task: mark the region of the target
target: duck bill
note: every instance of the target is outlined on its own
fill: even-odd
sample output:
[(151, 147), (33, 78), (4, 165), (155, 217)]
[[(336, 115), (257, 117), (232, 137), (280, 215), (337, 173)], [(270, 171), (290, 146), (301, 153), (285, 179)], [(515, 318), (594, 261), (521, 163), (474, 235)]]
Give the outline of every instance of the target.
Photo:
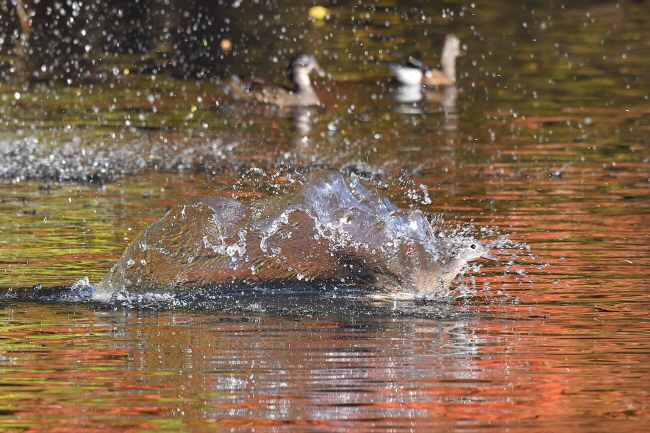
[(497, 257), (492, 254), (488, 252), (484, 254), (479, 257), (484, 258), (490, 260), (496, 261), (498, 260)]
[(322, 70), (318, 64), (317, 64), (312, 68), (312, 72), (316, 73), (318, 76), (323, 77), (327, 74)]

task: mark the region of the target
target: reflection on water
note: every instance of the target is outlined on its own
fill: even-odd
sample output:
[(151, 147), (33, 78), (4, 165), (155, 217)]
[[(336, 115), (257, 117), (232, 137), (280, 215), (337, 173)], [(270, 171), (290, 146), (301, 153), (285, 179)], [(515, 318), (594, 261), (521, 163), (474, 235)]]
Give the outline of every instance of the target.
[[(644, 383), (633, 379), (645, 373), (648, 350), (637, 345), (638, 331), (620, 332), (618, 326), (631, 327), (633, 318), (625, 318), (614, 312), (588, 312), (569, 306), (561, 317), (547, 318), (513, 315), (489, 318), (473, 316), (426, 319), (352, 316), (332, 314), (313, 318), (252, 313), (233, 315), (217, 312), (161, 312), (95, 311), (85, 306), (50, 306), (24, 304), (2, 310), (2, 386), (0, 426), (14, 430), (47, 421), (49, 429), (72, 425), (89, 430), (155, 428), (161, 430), (224, 428), (280, 431), (334, 428), (350, 431), (381, 428), (446, 430), (455, 419), (467, 430), (501, 426), (517, 431), (572, 428), (607, 429), (626, 421), (644, 419), (648, 414), (642, 407), (647, 395)], [(599, 326), (585, 328), (582, 324), (597, 317)], [(616, 362), (606, 354), (612, 351), (620, 356)], [(29, 404), (36, 395), (40, 404)], [(625, 383), (625, 392), (615, 391)], [(590, 414), (580, 421), (579, 414)]]
[[(0, 172), (0, 289), (67, 285), (85, 276), (96, 284), (136, 234), (181, 200), (224, 192), (245, 198), (284, 193), (302, 173), (328, 168), (361, 175), (378, 184), (394, 203), (480, 227), (498, 227), (515, 241), (530, 245), (531, 258), (521, 251), (511, 260), (507, 253), (469, 274), (458, 299), (449, 303), (376, 302), (350, 297), (236, 298), (163, 311), (107, 310), (91, 304), (54, 304), (0, 300), (0, 430), (100, 430), (359, 431), (383, 430), (434, 431), (576, 431), (647, 430), (650, 419), (648, 327), (650, 175), (648, 86), (647, 3), (627, 1), (532, 2), (460, 2), (369, 5), (346, 2), (328, 5), (329, 15), (317, 21), (302, 19), (301, 5), (236, 2), (217, 14), (217, 2), (140, 2), (120, 7), (74, 3), (24, 2), (31, 31), (12, 19), (14, 2), (0, 3)], [(328, 78), (314, 81), (324, 106), (302, 112), (234, 105), (203, 77), (232, 73), (282, 81), (287, 58), (298, 48), (316, 52)], [(447, 33), (457, 34), (466, 46), (458, 62), (459, 85), (436, 92), (425, 90), (418, 101), (401, 104), (391, 99), (389, 73), (381, 63), (388, 50), (421, 51), (426, 64), (435, 65), (442, 40)], [(87, 27), (88, 13), (109, 18)], [(221, 52), (223, 39), (231, 39), (233, 50)], [(56, 19), (42, 19), (49, 6)]]
[[(417, 109), (417, 102), (421, 101), (423, 97), (423, 90), (422, 85), (418, 84), (414, 85), (393, 84), (389, 89), (389, 94), (392, 100), (399, 103), (398, 108), (395, 109), (396, 112), (401, 112), (405, 114), (418, 114), (422, 113), (422, 109)], [(410, 109), (406, 108), (410, 105)]]

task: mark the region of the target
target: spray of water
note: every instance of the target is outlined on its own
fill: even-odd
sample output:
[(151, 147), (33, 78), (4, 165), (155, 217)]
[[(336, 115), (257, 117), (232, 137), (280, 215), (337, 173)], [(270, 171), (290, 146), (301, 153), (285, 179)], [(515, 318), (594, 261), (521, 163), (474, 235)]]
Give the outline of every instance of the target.
[(205, 198), (195, 203), (176, 206), (160, 220), (149, 227), (129, 246), (121, 259), (100, 283), (92, 297), (98, 301), (109, 301), (116, 296), (168, 295), (189, 296), (207, 289), (221, 293), (228, 290), (245, 288), (274, 287), (312, 290), (316, 287), (358, 287), (370, 292), (433, 299), (449, 296), (451, 283), (467, 268), (469, 262), (489, 255), (490, 246), (477, 240), (466, 226), (446, 225), (440, 217), (429, 220), (418, 210), (403, 211), (385, 198), (371, 192), (354, 176), (348, 181), (338, 172), (326, 172), (315, 175), (292, 195), (278, 195), (248, 203), (220, 196)]

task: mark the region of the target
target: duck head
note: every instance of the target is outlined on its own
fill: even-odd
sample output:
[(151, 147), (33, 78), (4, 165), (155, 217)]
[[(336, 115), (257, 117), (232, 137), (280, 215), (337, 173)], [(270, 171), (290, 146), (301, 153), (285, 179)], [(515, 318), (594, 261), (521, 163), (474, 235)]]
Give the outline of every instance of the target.
[(298, 53), (291, 60), (288, 68), (287, 73), (296, 90), (311, 88), (311, 82), (309, 78), (309, 73), (314, 72), (321, 76), (325, 75), (324, 71), (319, 66), (315, 56), (305, 53)]

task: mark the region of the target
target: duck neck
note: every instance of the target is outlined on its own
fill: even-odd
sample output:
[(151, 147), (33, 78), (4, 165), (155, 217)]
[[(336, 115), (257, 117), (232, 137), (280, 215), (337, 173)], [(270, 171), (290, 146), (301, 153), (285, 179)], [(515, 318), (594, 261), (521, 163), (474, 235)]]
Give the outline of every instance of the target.
[(460, 258), (453, 258), (447, 263), (443, 266), (441, 276), (441, 280), (443, 287), (448, 287), (462, 269), (466, 265), (467, 261)]
[(297, 72), (294, 71), (291, 76), (294, 87), (294, 91), (302, 93), (313, 92), (313, 90), (310, 79), (307, 73), (301, 71)]
[(457, 51), (453, 43), (445, 43), (445, 48), (443, 51), (441, 59), (441, 64), (443, 73), (450, 79), (453, 81), (456, 81), (456, 63)]

